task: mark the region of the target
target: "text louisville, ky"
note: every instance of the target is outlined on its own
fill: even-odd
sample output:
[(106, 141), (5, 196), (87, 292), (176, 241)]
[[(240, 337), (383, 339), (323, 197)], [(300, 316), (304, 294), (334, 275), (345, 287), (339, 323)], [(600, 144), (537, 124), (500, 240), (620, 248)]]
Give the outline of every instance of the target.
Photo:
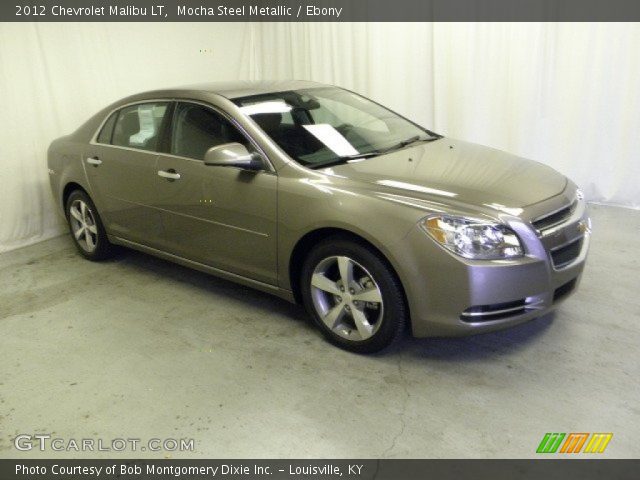
[[(196, 477), (255, 476), (267, 476), (276, 473), (276, 468), (266, 465), (223, 464), (214, 466), (198, 466), (164, 465), (152, 463), (144, 465), (128, 464), (98, 465), (90, 466), (54, 464), (48, 467), (43, 465), (25, 465), (18, 463), (15, 468), (15, 476), (30, 476), (43, 475), (87, 477), (114, 476), (143, 475), (152, 476), (156, 475), (192, 478)], [(278, 472), (294, 476), (322, 476), (327, 477), (360, 476), (363, 472), (363, 464), (352, 464), (342, 469), (337, 465), (330, 464), (310, 465), (290, 465), (286, 468), (277, 468)]]

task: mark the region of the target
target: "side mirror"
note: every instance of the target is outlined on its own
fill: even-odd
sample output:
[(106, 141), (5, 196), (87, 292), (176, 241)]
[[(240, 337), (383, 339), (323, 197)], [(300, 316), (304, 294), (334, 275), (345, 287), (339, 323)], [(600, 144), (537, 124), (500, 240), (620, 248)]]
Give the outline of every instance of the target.
[(204, 164), (210, 166), (234, 167), (249, 170), (256, 171), (264, 169), (264, 162), (261, 156), (257, 153), (250, 153), (245, 146), (239, 143), (228, 143), (210, 148), (205, 154), (204, 159)]

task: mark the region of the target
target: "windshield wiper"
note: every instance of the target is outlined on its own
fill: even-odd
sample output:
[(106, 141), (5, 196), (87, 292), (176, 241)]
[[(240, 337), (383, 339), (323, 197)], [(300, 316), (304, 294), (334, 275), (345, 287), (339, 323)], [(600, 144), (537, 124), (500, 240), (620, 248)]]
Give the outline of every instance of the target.
[(417, 142), (430, 142), (442, 138), (441, 136), (427, 137), (416, 135), (400, 142), (390, 147), (384, 149), (376, 150), (338, 157), (337, 159), (328, 162), (315, 165), (308, 165), (309, 168), (316, 169), (329, 167), (347, 163), (352, 160), (375, 157), (381, 155), (403, 148)]
[(357, 154), (342, 156), (330, 161), (318, 164), (312, 165), (308, 165), (308, 167), (313, 169), (317, 169), (339, 165), (343, 164), (348, 163), (353, 160), (368, 158), (380, 155), (383, 152), (377, 151), (371, 151), (369, 152), (357, 153)]
[(375, 151), (364, 152), (351, 155), (341, 156), (340, 159), (348, 161), (351, 160), (364, 158), (368, 158), (380, 155), (382, 152), (377, 150), (373, 150)]
[(428, 142), (436, 140), (442, 137), (423, 137), (419, 135), (416, 135), (400, 142), (399, 143), (385, 149), (378, 151), (381, 153), (388, 153), (392, 151), (398, 150), (417, 142)]

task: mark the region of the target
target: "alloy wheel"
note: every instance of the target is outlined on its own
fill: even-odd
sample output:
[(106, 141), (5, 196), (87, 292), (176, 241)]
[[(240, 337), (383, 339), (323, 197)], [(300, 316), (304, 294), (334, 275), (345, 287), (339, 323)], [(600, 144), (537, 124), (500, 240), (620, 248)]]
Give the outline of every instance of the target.
[(339, 336), (352, 341), (365, 341), (374, 335), (379, 329), (383, 319), (384, 307), (381, 290), (372, 275), (360, 264), (348, 256), (332, 256), (321, 260), (315, 268), (311, 277), (311, 296), (316, 312), (326, 327)]
[(69, 210), (70, 216), (71, 229), (77, 243), (86, 253), (92, 253), (96, 249), (98, 236), (97, 227), (94, 214), (88, 204), (81, 199), (77, 199), (72, 202)]

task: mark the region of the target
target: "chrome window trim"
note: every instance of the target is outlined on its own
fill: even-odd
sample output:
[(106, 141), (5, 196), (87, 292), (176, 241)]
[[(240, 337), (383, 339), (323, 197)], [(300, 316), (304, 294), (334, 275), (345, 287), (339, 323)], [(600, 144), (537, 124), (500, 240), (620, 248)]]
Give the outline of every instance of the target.
[(131, 147), (100, 143), (97, 139), (102, 129), (112, 114), (130, 106), (152, 103), (174, 102), (179, 103), (188, 103), (200, 105), (211, 109), (226, 119), (241, 132), (257, 150), (265, 161), (267, 168), (263, 172), (277, 175), (276, 170), (271, 161), (265, 152), (255, 140), (237, 120), (225, 111), (207, 102), (189, 99), (173, 98), (157, 98), (155, 99), (141, 100), (121, 105), (111, 110), (101, 122), (89, 142), (90, 145), (94, 145), (150, 154), (188, 160), (203, 163), (204, 160), (176, 155), (166, 152), (161, 152), (154, 150), (148, 150)]
[(157, 156), (161, 154), (162, 153), (152, 150), (147, 150), (130, 147), (119, 146), (107, 144), (99, 143), (91, 143), (92, 145), (96, 145), (98, 146), (111, 148), (118, 149), (135, 152), (140, 153), (144, 153), (150, 155)]
[[(255, 140), (237, 120), (227, 112), (218, 107), (202, 101), (187, 99), (174, 99), (178, 103), (189, 103), (203, 106), (212, 110), (226, 119), (241, 132), (241, 133), (257, 150), (265, 161), (268, 167), (268, 173), (275, 173), (275, 168), (264, 151)], [(161, 155), (192, 160), (199, 162), (203, 162), (203, 160), (189, 157), (185, 157), (168, 153), (160, 153)]]
[(110, 144), (106, 144), (98, 142), (97, 139), (102, 129), (112, 114), (130, 106), (152, 103), (170, 103), (174, 101), (173, 99), (161, 98), (153, 99), (137, 101), (121, 105), (111, 110), (100, 123), (100, 124), (89, 142), (90, 145), (110, 146), (112, 147), (138, 151), (149, 153), (160, 153), (154, 150), (147, 150), (130, 147), (119, 146)]

